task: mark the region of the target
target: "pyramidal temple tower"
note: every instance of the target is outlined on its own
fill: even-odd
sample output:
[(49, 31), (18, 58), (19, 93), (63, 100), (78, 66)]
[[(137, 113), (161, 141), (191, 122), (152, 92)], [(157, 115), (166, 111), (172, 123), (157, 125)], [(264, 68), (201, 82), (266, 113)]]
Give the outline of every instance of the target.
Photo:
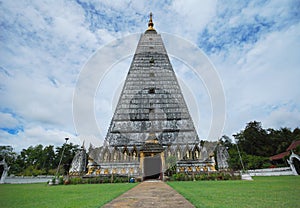
[(112, 146), (121, 147), (125, 145), (130, 146), (142, 146), (151, 134), (155, 136), (160, 144), (164, 146), (176, 143), (182, 145), (193, 145), (199, 141), (196, 131), (180, 88), (161, 37), (153, 27), (152, 16), (151, 13), (147, 31), (141, 36), (134, 56), (118, 103), (105, 140)]
[(105, 141), (103, 146), (98, 148), (90, 147), (89, 152), (88, 175), (105, 175), (110, 174), (129, 175), (143, 178), (141, 179), (156, 178), (163, 179), (165, 171), (173, 165), (168, 163), (170, 157), (175, 158), (176, 162), (177, 172), (214, 171), (214, 159), (200, 141), (196, 131), (177, 79), (169, 58), (161, 36), (154, 28), (151, 12), (148, 24), (148, 28), (141, 36), (139, 41), (131, 64), (117, 105), (106, 136)]

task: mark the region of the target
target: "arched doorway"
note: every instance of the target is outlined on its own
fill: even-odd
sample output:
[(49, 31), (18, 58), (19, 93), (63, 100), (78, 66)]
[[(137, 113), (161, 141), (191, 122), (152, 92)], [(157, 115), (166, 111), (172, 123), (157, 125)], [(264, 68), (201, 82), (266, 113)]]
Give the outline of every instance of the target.
[(160, 143), (158, 141), (154, 133), (150, 133), (147, 140), (145, 142), (140, 151), (141, 161), (141, 168), (143, 171), (143, 180), (154, 179), (158, 179), (162, 180), (163, 178), (163, 174), (164, 160), (163, 162), (164, 156), (164, 149)]

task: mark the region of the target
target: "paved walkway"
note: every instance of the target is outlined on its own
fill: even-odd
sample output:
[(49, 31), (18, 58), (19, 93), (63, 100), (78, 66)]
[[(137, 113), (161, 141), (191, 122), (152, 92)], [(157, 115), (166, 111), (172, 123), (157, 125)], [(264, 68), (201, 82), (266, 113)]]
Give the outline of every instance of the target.
[(177, 208), (181, 207), (190, 208), (195, 207), (181, 195), (172, 188), (165, 183), (161, 181), (147, 181), (139, 184), (125, 193), (113, 200), (109, 203), (103, 206), (105, 208), (117, 207), (128, 208), (136, 207), (145, 208), (152, 207), (150, 208), (157, 207), (166, 207)]

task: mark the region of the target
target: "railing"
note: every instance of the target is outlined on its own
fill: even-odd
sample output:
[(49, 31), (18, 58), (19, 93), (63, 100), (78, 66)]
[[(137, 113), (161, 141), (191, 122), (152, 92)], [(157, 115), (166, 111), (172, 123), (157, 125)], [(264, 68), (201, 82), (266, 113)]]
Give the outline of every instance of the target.
[(54, 176), (46, 176), (42, 175), (44, 176), (10, 176), (6, 177), (5, 182), (5, 183), (12, 184), (17, 184), (34, 183), (45, 183), (53, 179)]
[(248, 170), (248, 173), (252, 176), (272, 176), (289, 175), (294, 175), (290, 167), (285, 167), (281, 168), (272, 168), (262, 169)]

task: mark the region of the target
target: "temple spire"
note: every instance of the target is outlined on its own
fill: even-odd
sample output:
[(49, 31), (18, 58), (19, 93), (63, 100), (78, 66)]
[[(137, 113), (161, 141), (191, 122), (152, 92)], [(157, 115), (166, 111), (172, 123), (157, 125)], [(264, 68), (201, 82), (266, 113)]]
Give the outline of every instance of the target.
[(150, 12), (150, 18), (148, 24), (148, 29), (146, 30), (156, 30), (153, 28), (154, 24), (152, 18), (152, 12)]

